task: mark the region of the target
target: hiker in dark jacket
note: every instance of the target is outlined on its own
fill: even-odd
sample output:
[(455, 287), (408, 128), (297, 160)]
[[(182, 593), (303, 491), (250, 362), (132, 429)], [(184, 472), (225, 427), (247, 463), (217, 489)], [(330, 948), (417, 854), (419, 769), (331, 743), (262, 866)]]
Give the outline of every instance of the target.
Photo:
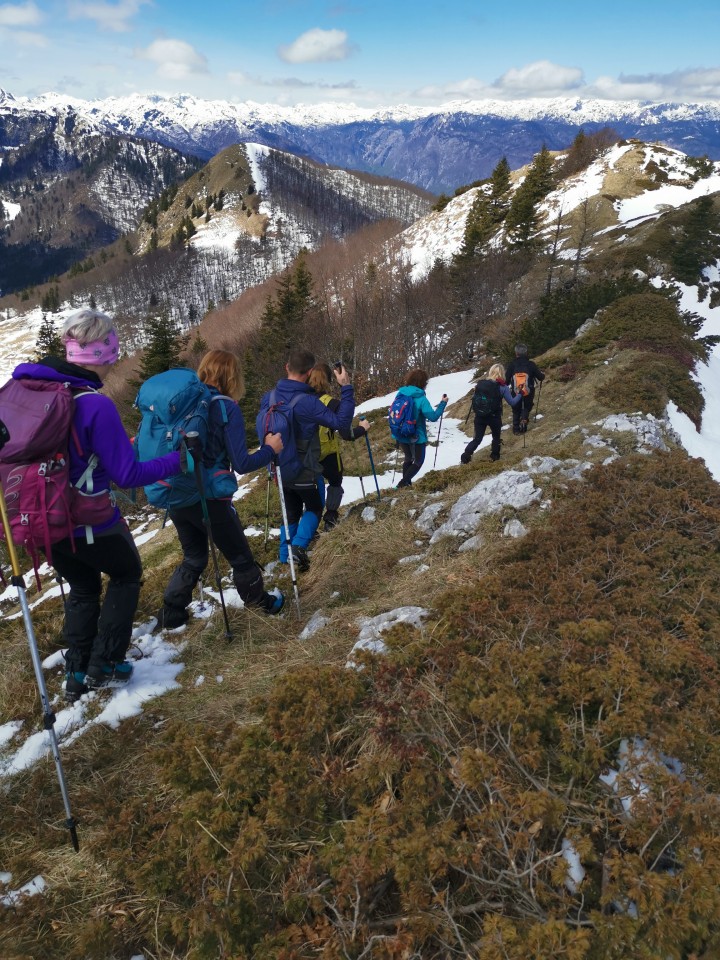
[(332, 371), (341, 389), (341, 397), (336, 411), (331, 410), (323, 404), (307, 381), (316, 362), (314, 354), (297, 348), (290, 353), (286, 366), (287, 377), (278, 381), (275, 389), (264, 396), (261, 402), (261, 409), (266, 409), (273, 393), (276, 399), (288, 405), (299, 395), (292, 412), (298, 456), (304, 467), (292, 483), (282, 483), (288, 518), (288, 530), (282, 527), (279, 560), (287, 564), (290, 550), (298, 570), (303, 571), (309, 568), (308, 546), (316, 532), (323, 512), (323, 499), (317, 483), (321, 478), (319, 426), (325, 426), (338, 432), (350, 430), (355, 406), (353, 389), (346, 368)]
[(398, 441), (404, 455), (402, 470), (402, 478), (397, 485), (397, 489), (411, 486), (412, 480), (423, 466), (428, 442), (426, 421), (434, 422), (440, 419), (448, 402), (447, 394), (443, 394), (439, 404), (434, 409), (424, 393), (430, 378), (425, 370), (415, 368), (408, 373), (405, 385), (399, 389), (398, 394), (413, 398), (417, 430), (417, 439), (413, 442)]
[[(71, 587), (65, 606), (63, 633), (66, 645), (66, 699), (72, 703), (90, 688), (102, 687), (111, 681), (128, 681), (132, 675), (132, 665), (125, 660), (141, 585), (142, 565), (134, 540), (112, 497), (107, 496), (105, 515), (90, 527), (78, 527), (72, 536), (52, 544), (49, 562)], [(69, 443), (70, 481), (75, 485), (87, 473), (91, 459), (98, 458), (92, 474), (92, 492), (97, 495), (110, 490), (111, 481), (122, 487), (139, 487), (178, 473), (182, 467), (178, 451), (143, 463), (138, 462), (113, 401), (100, 393), (104, 377), (118, 358), (118, 340), (111, 318), (93, 309), (83, 309), (68, 317), (62, 334), (67, 360), (47, 356), (38, 363), (21, 363), (12, 374), (14, 379), (28, 378), (68, 383), (75, 393), (74, 434)], [(102, 606), (102, 573), (110, 577)]]
[[(259, 451), (248, 453), (244, 418), (236, 400), (244, 393), (242, 373), (236, 355), (224, 350), (212, 350), (203, 357), (198, 368), (198, 378), (210, 387), (215, 398), (210, 404), (207, 439), (202, 454), (203, 466), (224, 472), (246, 473), (267, 466), (283, 446), (280, 434), (267, 434)], [(177, 532), (183, 551), (183, 559), (172, 575), (164, 594), (163, 605), (158, 614), (155, 630), (181, 627), (189, 618), (187, 608), (192, 598), (192, 592), (207, 565), (209, 557), (209, 543), (199, 492), (197, 501), (186, 507), (170, 507), (169, 513)], [(234, 585), (245, 605), (272, 615), (279, 613), (285, 603), (281, 592), (270, 593), (265, 590), (262, 573), (253, 556), (242, 525), (231, 499), (215, 499), (208, 497), (206, 501), (213, 541), (232, 568)]]
[(513, 408), (513, 434), (519, 434), (525, 432), (529, 423), (530, 413), (534, 403), (535, 387), (536, 382), (543, 382), (546, 376), (528, 356), (528, 347), (522, 343), (515, 346), (515, 359), (506, 367), (505, 378), (510, 387), (513, 395), (522, 395), (522, 402)]
[(501, 364), (494, 364), (488, 371), (486, 378), (480, 380), (476, 386), (472, 404), (475, 414), (473, 439), (469, 442), (460, 458), (463, 464), (469, 464), (477, 448), (481, 443), (487, 429), (491, 430), (492, 439), (490, 461), (497, 461), (500, 457), (502, 418), (502, 403), (503, 399), (514, 409), (522, 402), (522, 394), (513, 396), (505, 380), (505, 372)]
[[(320, 447), (320, 462), (323, 476), (327, 483), (325, 498), (324, 529), (329, 530), (337, 524), (339, 508), (343, 498), (343, 463), (341, 455), (339, 438), (351, 442), (363, 437), (368, 433), (370, 425), (366, 418), (361, 417), (359, 426), (344, 430), (335, 431), (325, 426), (319, 427)], [(310, 373), (308, 383), (331, 412), (337, 412), (341, 401), (330, 394), (331, 387), (332, 370), (328, 363), (316, 363)]]

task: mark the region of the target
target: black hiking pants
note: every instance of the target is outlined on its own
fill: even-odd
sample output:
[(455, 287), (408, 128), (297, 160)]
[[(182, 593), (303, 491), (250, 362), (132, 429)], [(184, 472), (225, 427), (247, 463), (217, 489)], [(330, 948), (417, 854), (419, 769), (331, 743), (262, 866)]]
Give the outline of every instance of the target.
[[(138, 550), (124, 519), (104, 532), (94, 534), (94, 542), (90, 545), (83, 536), (74, 539), (66, 538), (52, 546), (51, 562), (56, 571), (68, 582), (70, 589), (65, 605), (64, 640), (67, 645), (66, 664), (68, 672), (86, 672), (89, 665), (100, 666), (123, 661), (129, 645), (141, 586), (142, 566)], [(101, 605), (102, 573), (109, 575), (109, 582)]]
[(499, 458), (500, 454), (502, 419), (501, 414), (484, 415), (476, 414), (474, 420), (474, 434), (473, 438), (466, 446), (464, 453), (469, 459), (481, 443), (488, 428), (490, 429), (492, 437), (491, 446), (491, 456), (495, 459)]
[(398, 488), (411, 485), (413, 479), (421, 469), (425, 459), (427, 443), (415, 443), (413, 444), (401, 442), (399, 445), (404, 454), (404, 458), (402, 468), (402, 479), (398, 484)]
[(342, 460), (338, 454), (333, 453), (320, 460), (323, 475), (329, 486), (325, 494), (325, 522), (331, 524), (336, 523), (338, 519), (338, 511), (341, 504), (344, 491), (342, 486), (343, 476)]
[[(175, 526), (183, 552), (183, 560), (173, 573), (164, 594), (163, 624), (169, 627), (182, 625), (187, 619), (186, 608), (192, 599), (192, 592), (208, 563), (209, 557), (209, 540), (203, 517), (202, 506), (200, 502), (187, 507), (170, 509), (169, 515)], [(244, 533), (243, 527), (231, 501), (207, 499), (207, 505), (212, 535), (215, 544), (232, 568), (234, 583), (240, 597), (247, 606), (262, 604), (265, 594), (262, 573), (254, 558)]]
[(522, 398), (521, 402), (512, 408), (513, 416), (513, 432), (520, 432), (527, 427), (530, 417), (530, 412), (534, 403), (534, 390), (526, 396)]

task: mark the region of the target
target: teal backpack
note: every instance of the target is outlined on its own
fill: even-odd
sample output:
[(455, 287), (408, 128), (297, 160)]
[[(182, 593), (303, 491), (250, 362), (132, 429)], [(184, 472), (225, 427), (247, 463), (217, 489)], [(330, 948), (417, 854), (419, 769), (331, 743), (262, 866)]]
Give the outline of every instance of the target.
[[(220, 400), (223, 422), (228, 423), (224, 401), (228, 398), (215, 394), (201, 381), (193, 369), (177, 368), (153, 376), (141, 385), (135, 403), (143, 418), (135, 438), (137, 460), (147, 461), (178, 449), (187, 433), (198, 432), (201, 446), (206, 444), (211, 403)], [(193, 473), (182, 473), (144, 487), (148, 501), (155, 506), (167, 509), (186, 507), (200, 501), (200, 495)], [(222, 459), (218, 464), (202, 466), (206, 498), (213, 499), (229, 499), (238, 488), (234, 472), (227, 469)]]

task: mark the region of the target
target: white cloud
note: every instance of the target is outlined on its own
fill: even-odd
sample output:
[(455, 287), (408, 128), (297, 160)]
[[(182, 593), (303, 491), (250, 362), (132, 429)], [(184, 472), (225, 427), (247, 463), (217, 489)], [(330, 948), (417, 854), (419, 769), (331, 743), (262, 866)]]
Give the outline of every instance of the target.
[(70, 0), (68, 7), (68, 12), (71, 19), (88, 19), (94, 21), (100, 28), (114, 32), (124, 32), (130, 29), (129, 20), (137, 14), (141, 6), (148, 4), (152, 0), (121, 0), (114, 4), (101, 0)]
[(720, 98), (720, 68), (693, 68), (665, 74), (622, 75), (618, 78), (600, 77), (590, 89), (599, 96), (614, 99), (669, 100), (688, 101), (714, 99)]
[(17, 30), (13, 30), (12, 32), (8, 31), (9, 36), (9, 40), (15, 47), (34, 48), (46, 48), (49, 44), (48, 39), (42, 34), (33, 31)]
[(587, 90), (586, 94), (604, 99), (615, 100), (627, 100), (656, 101), (664, 99), (663, 84), (646, 80), (639, 82), (629, 82), (622, 77), (618, 79), (601, 75)]
[(314, 28), (307, 31), (290, 44), (279, 48), (277, 53), (284, 62), (299, 64), (304, 63), (338, 61), (346, 59), (351, 55), (352, 47), (348, 43), (348, 34), (344, 31), (335, 29), (325, 30), (318, 28)]
[(531, 63), (519, 68), (512, 68), (495, 81), (493, 86), (504, 93), (513, 96), (550, 96), (575, 91), (583, 85), (583, 71), (578, 68), (561, 66), (546, 60)]
[(204, 74), (209, 72), (206, 57), (197, 51), (189, 44), (181, 40), (167, 38), (153, 41), (146, 49), (135, 51), (135, 58), (151, 61), (157, 65), (157, 75), (163, 78), (173, 80), (180, 80), (195, 74)]
[(428, 85), (416, 91), (416, 96), (426, 99), (445, 99), (452, 98), (475, 99), (507, 99), (529, 97), (542, 97), (562, 95), (572, 90), (574, 94), (583, 86), (583, 72), (578, 68), (560, 66), (547, 61), (538, 61), (519, 68), (512, 68), (492, 83), (471, 77), (438, 85)]
[(0, 26), (9, 27), (25, 27), (34, 26), (40, 23), (43, 18), (41, 13), (34, 2), (29, 2), (17, 5), (9, 4), (0, 5)]

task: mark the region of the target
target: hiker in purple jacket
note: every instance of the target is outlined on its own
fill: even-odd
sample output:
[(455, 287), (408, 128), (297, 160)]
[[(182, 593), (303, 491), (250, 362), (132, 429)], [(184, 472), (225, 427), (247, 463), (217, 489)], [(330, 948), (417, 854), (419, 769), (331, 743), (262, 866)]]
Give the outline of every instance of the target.
[[(65, 606), (64, 640), (68, 647), (66, 655), (66, 700), (73, 702), (89, 690), (107, 685), (111, 681), (129, 681), (133, 666), (125, 660), (140, 592), (142, 569), (140, 556), (126, 523), (111, 498), (106, 499), (105, 515), (90, 527), (77, 527), (73, 535), (53, 544), (49, 562), (71, 587)], [(110, 489), (111, 481), (121, 487), (143, 486), (181, 471), (180, 452), (174, 452), (147, 462), (138, 462), (113, 401), (100, 393), (104, 376), (118, 358), (118, 339), (111, 318), (90, 308), (77, 311), (64, 324), (62, 335), (67, 360), (47, 356), (37, 363), (23, 363), (13, 371), (12, 378), (56, 381), (69, 384), (75, 393), (74, 434), (69, 444), (71, 483), (77, 484), (93, 463), (91, 490), (95, 493)], [(101, 606), (102, 572), (110, 578)]]

